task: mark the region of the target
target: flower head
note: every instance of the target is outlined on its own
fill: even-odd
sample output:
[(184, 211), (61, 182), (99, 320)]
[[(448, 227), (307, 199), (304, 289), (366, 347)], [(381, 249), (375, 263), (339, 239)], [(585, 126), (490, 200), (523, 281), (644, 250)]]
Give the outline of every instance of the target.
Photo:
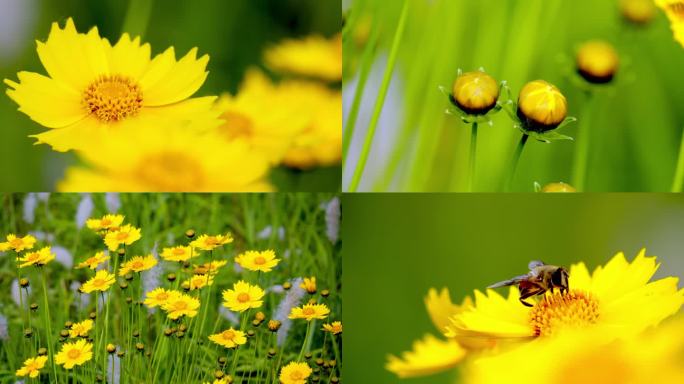
[(94, 255), (79, 263), (75, 268), (83, 268), (87, 267), (91, 269), (96, 269), (98, 265), (108, 260), (109, 260), (109, 256), (105, 256), (103, 251), (99, 251)]
[(224, 301), (223, 306), (235, 312), (243, 312), (248, 309), (253, 308), (258, 308), (262, 306), (263, 302), (262, 300), (265, 294), (263, 289), (256, 285), (253, 285), (241, 280), (233, 284), (233, 289), (223, 290), (223, 297)]
[(227, 348), (234, 348), (238, 346), (246, 343), (245, 333), (241, 331), (230, 328), (218, 334), (209, 335), (210, 340), (219, 345), (223, 346)]
[(266, 50), (264, 56), (267, 66), (277, 71), (310, 77), (314, 77), (330, 81), (340, 81), (342, 76), (342, 44), (341, 35), (338, 34), (329, 39), (319, 36), (310, 36), (299, 40), (291, 39), (285, 40), (279, 44)]
[(55, 355), (55, 362), (60, 365), (62, 365), (66, 369), (71, 369), (76, 365), (81, 365), (90, 360), (93, 356), (92, 349), (92, 344), (83, 339), (80, 339), (75, 342), (63, 344), (60, 352)]
[(47, 356), (38, 356), (33, 358), (29, 358), (25, 360), (22, 367), (16, 371), (16, 376), (19, 377), (28, 376), (31, 378), (36, 378), (40, 374), (39, 370), (43, 368), (48, 358)]
[(618, 69), (619, 61), (618, 55), (613, 46), (606, 42), (598, 40), (594, 40), (582, 44), (577, 53), (576, 59), (577, 69), (578, 73), (588, 82), (598, 84), (607, 83), (611, 81)]
[(104, 241), (110, 251), (114, 251), (118, 249), (121, 244), (130, 245), (141, 238), (141, 230), (128, 224), (108, 232), (105, 237)]
[(625, 20), (626, 20), (634, 24), (643, 25), (648, 23), (653, 19), (655, 12), (655, 6), (653, 0), (620, 0), (620, 10)]
[(174, 320), (182, 316), (193, 317), (197, 315), (200, 304), (199, 300), (191, 296), (184, 294), (180, 294), (176, 295), (171, 295), (163, 305), (161, 306), (167, 313), (168, 318)]
[(95, 275), (95, 276), (86, 281), (81, 287), (80, 290), (85, 293), (90, 293), (94, 291), (99, 291), (103, 292), (109, 289), (111, 285), (115, 283), (115, 275), (111, 274), (105, 270), (99, 270)]
[(163, 249), (161, 256), (164, 260), (170, 261), (174, 261), (179, 262), (189, 260), (193, 256), (198, 256), (193, 254), (192, 247), (188, 246), (175, 246), (173, 247), (168, 247)]
[(106, 231), (115, 229), (119, 227), (123, 223), (124, 217), (123, 215), (113, 214), (108, 214), (100, 218), (88, 219), (86, 222), (87, 227), (92, 230), (97, 231)]
[(86, 337), (93, 326), (93, 320), (87, 319), (83, 321), (78, 323), (74, 323), (69, 330), (69, 337), (73, 338), (78, 337)]
[(315, 319), (325, 319), (329, 315), (330, 311), (328, 307), (324, 304), (306, 304), (301, 307), (296, 307), (292, 309), (288, 317), (290, 319), (305, 319), (308, 321)]
[(201, 235), (190, 243), (192, 247), (207, 251), (210, 251), (214, 249), (223, 245), (228, 244), (233, 242), (232, 234), (228, 233), (224, 235), (220, 234), (216, 235), (207, 235), (205, 234)]
[(146, 298), (143, 303), (150, 308), (153, 308), (158, 306), (162, 306), (170, 300), (175, 299), (182, 294), (179, 291), (169, 290), (160, 287), (151, 291), (146, 294)]
[(27, 235), (23, 237), (19, 237), (13, 234), (7, 234), (5, 242), (0, 242), (0, 252), (5, 252), (9, 250), (12, 250), (16, 252), (20, 252), (24, 250), (29, 250), (33, 248), (36, 241), (35, 237), (31, 235)]
[(670, 25), (674, 35), (674, 39), (684, 47), (684, 3), (680, 0), (656, 0), (655, 2), (657, 6), (663, 10), (670, 22)]
[(26, 253), (21, 257), (17, 258), (17, 262), (22, 262), (18, 266), (19, 268), (23, 268), (30, 265), (42, 266), (46, 264), (55, 258), (55, 254), (51, 250), (51, 246), (47, 246), (39, 250)]
[(228, 261), (222, 260), (217, 260), (209, 263), (205, 263), (200, 265), (194, 265), (194, 274), (204, 274), (215, 275), (218, 273), (218, 269), (226, 265)]
[(267, 250), (265, 251), (247, 251), (237, 256), (235, 260), (240, 266), (251, 271), (269, 272), (279, 263), (280, 259), (277, 259), (274, 250)]
[(576, 189), (570, 185), (562, 182), (559, 182), (555, 183), (550, 183), (541, 188), (541, 192), (548, 193), (569, 193), (576, 192)]
[(294, 361), (282, 367), (279, 377), (280, 382), (283, 384), (306, 384), (308, 378), (313, 371), (306, 362), (294, 362)]
[(327, 332), (329, 332), (335, 335), (341, 334), (342, 332), (342, 323), (339, 321), (335, 321), (330, 324), (323, 324), (323, 328), (322, 329)]
[(305, 277), (300, 285), (301, 288), (306, 290), (309, 294), (313, 294), (316, 293), (317, 289), (316, 279), (313, 275), (312, 277)]
[(565, 97), (556, 86), (542, 80), (536, 80), (526, 84), (522, 89), (519, 95), (517, 112), (518, 116), (527, 129), (538, 132), (544, 132), (556, 128), (566, 118), (567, 112), (567, 102)]
[(454, 82), (452, 89), (452, 102), (465, 113), (473, 115), (481, 115), (485, 114), (495, 107), (499, 96), (499, 86), (494, 78), (482, 71), (474, 71), (461, 74)]
[(119, 276), (124, 276), (130, 272), (141, 272), (153, 268), (158, 262), (154, 255), (151, 254), (146, 256), (136, 256), (132, 258), (128, 261), (122, 264), (119, 270)]
[(213, 276), (205, 274), (195, 274), (186, 281), (188, 286), (190, 290), (200, 289), (206, 286), (213, 285), (213, 280), (214, 282)]

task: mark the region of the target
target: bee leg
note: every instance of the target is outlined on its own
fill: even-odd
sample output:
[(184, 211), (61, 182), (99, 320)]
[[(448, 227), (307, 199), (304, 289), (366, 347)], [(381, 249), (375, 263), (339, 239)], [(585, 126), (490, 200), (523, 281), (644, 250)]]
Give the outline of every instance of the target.
[(533, 307), (533, 305), (523, 300), (525, 299), (532, 296), (539, 294), (540, 292), (543, 293), (543, 290), (540, 290), (536, 287), (527, 287), (520, 290), (521, 297), (520, 295), (519, 301), (524, 305), (529, 307)]
[(521, 298), (518, 300), (524, 305), (528, 307), (533, 307), (533, 305), (525, 301)]

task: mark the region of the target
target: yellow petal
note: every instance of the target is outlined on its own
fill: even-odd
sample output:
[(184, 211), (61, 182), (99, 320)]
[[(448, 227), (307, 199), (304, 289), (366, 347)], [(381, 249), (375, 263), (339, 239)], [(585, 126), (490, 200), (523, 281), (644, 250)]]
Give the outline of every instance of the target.
[(416, 340), (413, 345), (413, 351), (402, 352), (402, 358), (390, 355), (385, 368), (402, 378), (422, 376), (433, 374), (453, 368), (465, 357), (466, 351), (456, 342), (452, 340), (440, 340), (431, 335), (427, 334), (422, 340)]
[(29, 136), (37, 139), (36, 144), (49, 144), (54, 151), (65, 152), (71, 150), (80, 150), (100, 143), (110, 127), (99, 122), (96, 118), (89, 116), (71, 125), (56, 129), (52, 129), (42, 133)]
[(193, 48), (182, 58), (176, 62), (173, 48), (169, 48), (162, 54), (154, 58), (140, 82), (143, 92), (143, 102), (145, 106), (157, 106), (174, 103), (188, 98), (197, 91), (204, 82), (208, 74), (205, 69), (209, 59), (207, 54), (196, 60), (197, 48)]
[(444, 288), (439, 292), (432, 287), (425, 298), (425, 304), (428, 312), (434, 324), (440, 332), (445, 332), (447, 326), (451, 324), (449, 318), (461, 312), (461, 307), (451, 302), (450, 296), (448, 288)]
[[(128, 34), (124, 33), (116, 44), (108, 50), (108, 54), (110, 69), (110, 73), (132, 78), (135, 80), (139, 80), (145, 72), (150, 64), (150, 45), (146, 43), (141, 46), (139, 36), (132, 40)], [(109, 45), (108, 41), (106, 44)]]

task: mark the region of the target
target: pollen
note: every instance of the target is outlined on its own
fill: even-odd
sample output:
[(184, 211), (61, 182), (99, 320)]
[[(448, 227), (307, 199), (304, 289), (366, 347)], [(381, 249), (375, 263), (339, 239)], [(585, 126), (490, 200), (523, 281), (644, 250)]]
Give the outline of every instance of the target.
[(681, 2), (675, 2), (669, 5), (668, 7), (672, 14), (676, 15), (676, 16), (680, 21), (684, 21), (684, 2), (680, 1)]
[(104, 75), (88, 86), (83, 95), (83, 105), (89, 112), (97, 117), (101, 122), (116, 122), (135, 115), (141, 108), (143, 99), (140, 87), (129, 78), (117, 75), (108, 76)]
[(530, 323), (536, 336), (548, 336), (553, 334), (564, 328), (581, 328), (595, 324), (599, 317), (599, 310), (598, 301), (592, 296), (581, 291), (571, 291), (562, 294), (557, 292), (546, 296), (531, 310), (530, 317)]
[(251, 137), (254, 132), (253, 124), (250, 118), (243, 114), (235, 112), (225, 112), (222, 117), (226, 122), (221, 128), (221, 133), (229, 140), (242, 137)]

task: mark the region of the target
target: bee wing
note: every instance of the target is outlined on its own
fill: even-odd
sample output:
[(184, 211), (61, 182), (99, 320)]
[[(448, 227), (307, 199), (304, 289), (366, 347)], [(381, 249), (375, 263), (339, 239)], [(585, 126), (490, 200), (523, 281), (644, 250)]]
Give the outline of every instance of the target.
[(499, 282), (491, 285), (486, 288), (498, 288), (500, 287), (514, 285), (519, 283), (527, 279), (528, 275), (526, 274), (527, 275), (522, 275), (514, 277), (510, 279)]
[(532, 270), (538, 267), (545, 265), (544, 261), (534, 260), (528, 263), (528, 269)]

